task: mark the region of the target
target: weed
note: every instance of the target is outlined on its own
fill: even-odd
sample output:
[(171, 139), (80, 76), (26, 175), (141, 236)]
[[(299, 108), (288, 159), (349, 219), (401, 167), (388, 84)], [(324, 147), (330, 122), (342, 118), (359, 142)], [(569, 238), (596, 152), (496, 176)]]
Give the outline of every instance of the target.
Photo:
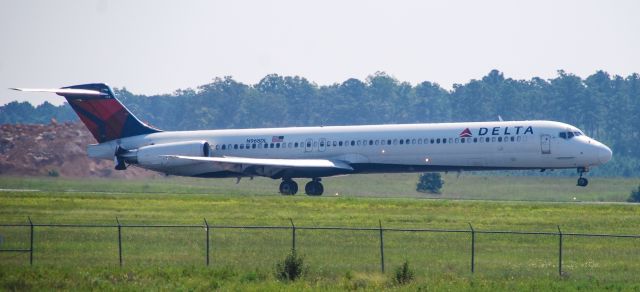
[(276, 265), (276, 276), (279, 280), (286, 281), (294, 281), (303, 275), (305, 271), (305, 268), (303, 262), (303, 258), (297, 254), (295, 250), (292, 250), (287, 256), (283, 262)]

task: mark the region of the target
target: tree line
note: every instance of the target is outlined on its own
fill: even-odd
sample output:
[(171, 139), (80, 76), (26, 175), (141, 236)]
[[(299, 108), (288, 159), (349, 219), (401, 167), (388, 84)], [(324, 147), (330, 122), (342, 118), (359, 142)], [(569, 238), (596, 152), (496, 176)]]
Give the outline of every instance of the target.
[[(133, 94), (125, 88), (115, 89), (117, 97), (142, 120), (162, 129), (171, 130), (333, 125), (483, 121), (497, 120), (499, 115), (505, 120), (554, 120), (569, 123), (580, 128), (588, 135), (609, 145), (614, 151), (614, 161), (594, 170), (595, 174), (615, 176), (640, 176), (640, 147), (638, 147), (640, 119), (640, 75), (636, 73), (623, 77), (599, 71), (585, 78), (562, 71), (553, 79), (533, 78), (529, 80), (506, 79), (503, 73), (493, 70), (480, 79), (463, 84), (455, 84), (451, 90), (444, 89), (436, 83), (426, 81), (415, 85), (401, 81), (383, 72), (377, 72), (363, 80), (349, 79), (341, 83), (320, 86), (302, 77), (271, 74), (266, 76), (256, 84), (249, 85), (236, 81), (232, 77), (216, 78), (210, 83), (194, 89), (180, 89), (171, 94), (149, 96)], [(46, 103), (35, 107), (28, 103), (12, 102), (0, 107), (0, 123), (47, 123), (53, 118), (59, 121), (74, 121), (78, 118), (68, 105), (56, 106)]]

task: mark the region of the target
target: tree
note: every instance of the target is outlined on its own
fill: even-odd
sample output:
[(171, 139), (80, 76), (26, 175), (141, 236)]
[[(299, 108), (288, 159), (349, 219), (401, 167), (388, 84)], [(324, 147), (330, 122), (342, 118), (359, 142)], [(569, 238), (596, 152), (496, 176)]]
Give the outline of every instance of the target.
[(416, 191), (435, 194), (439, 194), (444, 184), (444, 182), (441, 177), (440, 173), (423, 173), (420, 177), (417, 186)]
[(637, 190), (632, 190), (632, 191), (628, 199), (627, 200), (628, 202), (639, 203), (640, 203), (640, 186), (638, 186)]

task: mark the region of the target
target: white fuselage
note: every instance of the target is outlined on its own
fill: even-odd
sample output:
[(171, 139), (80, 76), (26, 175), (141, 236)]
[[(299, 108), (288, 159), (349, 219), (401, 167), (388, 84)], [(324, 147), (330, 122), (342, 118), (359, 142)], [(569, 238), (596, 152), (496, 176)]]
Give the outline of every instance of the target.
[[(144, 146), (187, 141), (206, 141), (211, 148), (209, 156), (287, 159), (325, 159), (344, 162), (352, 166), (352, 171), (315, 172), (311, 170), (292, 171), (285, 174), (288, 178), (303, 177), (316, 177), (352, 173), (480, 170), (526, 169), (590, 168), (607, 162), (611, 157), (611, 150), (603, 144), (585, 135), (575, 127), (564, 123), (549, 121), (503, 121), (491, 122), (386, 125), (306, 127), (189, 131), (169, 131), (126, 138), (90, 146), (89, 151), (90, 156), (113, 160), (113, 153), (118, 145), (125, 149), (137, 149)], [(139, 166), (172, 175), (215, 177), (238, 177), (238, 169), (229, 170), (227, 166), (204, 162), (196, 162), (186, 165), (173, 165), (166, 163)], [(278, 178), (284, 175), (272, 176), (267, 172), (254, 171), (255, 174)]]

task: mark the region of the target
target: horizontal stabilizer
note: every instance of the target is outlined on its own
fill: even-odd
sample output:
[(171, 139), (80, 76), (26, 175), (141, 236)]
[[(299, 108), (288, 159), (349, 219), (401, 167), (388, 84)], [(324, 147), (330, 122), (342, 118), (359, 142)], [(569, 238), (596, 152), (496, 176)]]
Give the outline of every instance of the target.
[(337, 169), (354, 170), (351, 166), (344, 162), (340, 161), (335, 161), (323, 159), (272, 159), (254, 158), (232, 157), (198, 157), (192, 156), (170, 155), (165, 155), (168, 157), (172, 157), (178, 159), (184, 159), (196, 161), (237, 164), (269, 166), (291, 168), (332, 168)]
[(108, 94), (100, 91), (84, 89), (71, 89), (67, 88), (55, 89), (41, 89), (19, 88), (10, 88), (10, 89), (19, 91), (28, 92), (44, 92), (55, 93), (61, 95), (88, 95), (103, 96), (107, 96)]

